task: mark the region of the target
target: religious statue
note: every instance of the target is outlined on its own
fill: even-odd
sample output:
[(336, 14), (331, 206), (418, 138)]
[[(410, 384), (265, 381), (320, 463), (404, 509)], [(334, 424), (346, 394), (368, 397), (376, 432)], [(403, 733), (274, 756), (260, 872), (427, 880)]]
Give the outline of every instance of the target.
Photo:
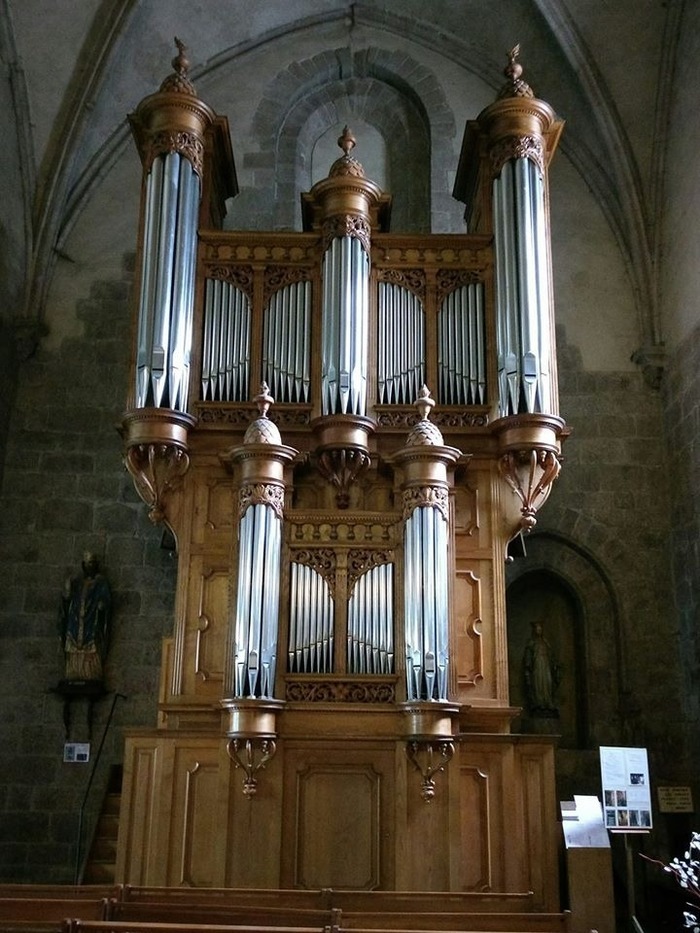
[(558, 711), (555, 701), (555, 695), (560, 679), (560, 669), (550, 645), (544, 636), (543, 625), (539, 620), (532, 623), (532, 634), (524, 649), (523, 662), (525, 686), (525, 693), (530, 713), (535, 716), (558, 716)]
[(110, 627), (111, 605), (111, 592), (107, 580), (100, 571), (99, 561), (94, 553), (85, 552), (82, 562), (82, 573), (66, 580), (62, 591), (59, 615), (59, 626), (65, 658), (65, 673), (64, 682), (70, 683), (83, 682), (101, 682), (103, 678), (103, 666), (107, 651)]

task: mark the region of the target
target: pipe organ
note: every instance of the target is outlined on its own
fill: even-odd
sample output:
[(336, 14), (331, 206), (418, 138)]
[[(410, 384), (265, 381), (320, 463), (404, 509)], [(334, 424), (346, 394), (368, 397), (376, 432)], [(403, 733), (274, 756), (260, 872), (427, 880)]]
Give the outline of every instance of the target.
[(558, 472), (565, 424), (558, 415), (550, 266), (547, 169), (562, 127), (547, 104), (532, 95), (513, 50), (499, 98), (466, 128), (454, 194), (467, 205), (468, 234), (416, 236), (390, 231), (390, 197), (365, 176), (347, 128), (328, 176), (302, 195), (303, 231), (284, 233), (223, 231), (225, 201), (237, 192), (227, 122), (198, 100), (181, 44), (172, 75), (130, 117), (144, 168), (132, 385), (121, 427), (126, 464), (154, 522), (167, 522), (178, 543), (178, 579), (173, 637), (165, 639), (157, 725), (127, 734), (118, 859), (119, 881), (137, 884), (526, 892), (537, 909), (554, 909), (558, 899), (552, 743), (545, 737), (512, 734), (508, 686), (504, 564), (509, 539), (532, 526)]

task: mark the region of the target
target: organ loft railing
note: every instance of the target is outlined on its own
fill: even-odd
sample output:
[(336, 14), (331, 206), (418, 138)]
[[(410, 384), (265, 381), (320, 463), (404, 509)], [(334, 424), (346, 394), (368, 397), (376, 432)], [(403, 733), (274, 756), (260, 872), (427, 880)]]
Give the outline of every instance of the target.
[[(180, 45), (172, 74), (131, 116), (144, 174), (137, 288), (139, 294), (131, 394), (123, 423), (126, 462), (154, 520), (168, 521), (180, 545), (179, 620), (166, 709), (221, 701), (230, 712), (228, 733), (236, 743), (254, 735), (269, 743), (276, 732), (273, 712), (284, 702), (344, 701), (447, 705), (508, 708), (501, 570), (458, 573), (458, 562), (468, 565), (476, 523), (462, 518), (467, 502), (489, 501), (488, 535), (478, 554), (503, 553), (509, 537), (531, 527), (557, 473), (564, 422), (558, 417), (549, 241), (547, 167), (562, 129), (548, 105), (532, 96), (513, 51), (500, 97), (467, 127), (454, 193), (467, 204), (470, 234), (410, 236), (389, 232), (390, 198), (363, 174), (349, 129), (338, 139), (342, 152), (327, 176), (302, 197), (304, 230), (295, 234), (222, 231), (225, 200), (237, 191), (226, 123), (198, 99), (187, 75), (188, 64)], [(457, 602), (486, 585), (491, 627), (482, 634), (483, 610), (459, 636)], [(229, 505), (199, 528), (197, 509), (220, 480), (216, 471), (226, 470)], [(200, 581), (204, 556), (217, 568), (209, 589)], [(214, 596), (193, 603), (195, 584)], [(231, 508), (230, 532), (218, 532), (227, 508)], [(482, 465), (469, 485), (470, 458)]]

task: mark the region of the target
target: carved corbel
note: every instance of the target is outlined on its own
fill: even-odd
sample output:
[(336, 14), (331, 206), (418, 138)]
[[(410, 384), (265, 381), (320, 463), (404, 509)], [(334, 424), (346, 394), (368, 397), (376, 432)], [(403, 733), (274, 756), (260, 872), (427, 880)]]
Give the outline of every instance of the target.
[(498, 461), (499, 472), (520, 500), (521, 504), (521, 530), (528, 532), (536, 525), (536, 513), (547, 497), (552, 484), (559, 474), (561, 466), (558, 457), (552, 450), (533, 448), (505, 452)]
[(252, 698), (225, 698), (221, 703), (225, 718), (225, 732), (228, 738), (227, 752), (236, 769), (242, 769), (245, 776), (243, 782), (243, 793), (248, 800), (256, 795), (258, 786), (258, 775), (272, 759), (276, 752), (277, 727), (276, 720), (284, 706), (283, 702), (272, 700), (259, 700)]
[(536, 514), (547, 498), (553, 483), (558, 476), (561, 468), (561, 443), (568, 433), (565, 423), (559, 416), (534, 413), (517, 415), (501, 419), (492, 425), (499, 444), (498, 469), (500, 475), (520, 502), (520, 517), (519, 530), (529, 532), (536, 523)]
[(421, 776), (421, 797), (427, 803), (433, 802), (436, 792), (435, 775), (444, 771), (454, 756), (455, 749), (454, 742), (448, 739), (437, 739), (423, 740), (415, 739), (408, 742), (406, 748), (408, 759)]
[(274, 739), (270, 738), (249, 737), (245, 738), (231, 738), (227, 745), (227, 751), (236, 768), (244, 770), (243, 794), (249, 799), (256, 795), (258, 782), (257, 775), (275, 755), (276, 745)]
[(195, 423), (194, 419), (188, 415), (168, 409), (145, 408), (133, 410), (125, 414), (119, 430), (125, 445), (124, 462), (133, 480), (136, 491), (149, 508), (149, 519), (155, 524), (168, 521), (166, 500), (178, 487), (189, 467), (188, 433)]

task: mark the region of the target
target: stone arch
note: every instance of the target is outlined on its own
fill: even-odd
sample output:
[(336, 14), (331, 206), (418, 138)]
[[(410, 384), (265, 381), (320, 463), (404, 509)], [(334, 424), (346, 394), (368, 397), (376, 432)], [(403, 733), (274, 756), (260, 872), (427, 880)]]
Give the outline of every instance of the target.
[[(354, 52), (347, 48), (324, 52), (305, 61), (293, 63), (273, 80), (265, 91), (252, 125), (260, 153), (254, 159), (257, 179), (275, 191), (272, 226), (278, 229), (298, 226), (298, 194), (309, 187), (310, 150), (320, 135), (333, 125), (358, 118), (375, 127), (385, 139), (392, 178), (404, 178), (404, 186), (394, 183), (394, 230), (420, 232), (439, 227), (448, 213), (454, 211), (449, 189), (449, 171), (453, 166), (454, 119), (437, 79), (429, 70), (406, 55), (372, 47)], [(358, 144), (358, 157), (361, 162), (361, 148)]]
[(578, 628), (575, 637), (583, 666), (578, 688), (582, 693), (582, 713), (586, 717), (579, 730), (583, 743), (592, 749), (602, 744), (618, 744), (626, 726), (624, 707), (626, 688), (620, 639), (620, 613), (617, 598), (607, 574), (591, 554), (572, 540), (554, 532), (542, 531), (533, 533), (526, 541), (527, 556), (516, 560), (508, 567), (506, 577), (509, 594), (517, 593), (517, 585), (523, 586), (528, 576), (539, 585), (548, 585), (567, 594), (573, 607), (575, 624)]

